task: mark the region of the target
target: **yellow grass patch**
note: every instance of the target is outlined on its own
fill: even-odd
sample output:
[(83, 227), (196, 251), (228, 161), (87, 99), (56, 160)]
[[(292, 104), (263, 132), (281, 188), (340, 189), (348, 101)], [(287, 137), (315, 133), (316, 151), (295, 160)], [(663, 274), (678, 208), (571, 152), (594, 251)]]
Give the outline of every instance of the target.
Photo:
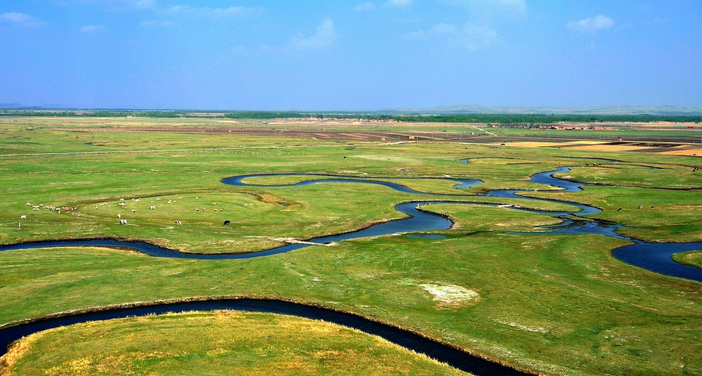
[(591, 145), (577, 146), (567, 147), (571, 150), (590, 151), (637, 151), (646, 151), (652, 148), (639, 146), (629, 145), (610, 145), (602, 144), (600, 145)]
[(44, 335), (48, 331), (44, 331), (29, 335), (15, 342), (9, 347), (7, 352), (0, 360), (0, 375), (10, 375), (18, 360), (25, 356), (31, 351), (31, 347), (33, 343)]
[(601, 144), (604, 142), (596, 141), (583, 141), (561, 142), (534, 142), (525, 141), (521, 142), (511, 142), (506, 145), (520, 147), (564, 147), (582, 145), (596, 145)]
[(672, 155), (680, 155), (691, 156), (695, 155), (698, 156), (702, 156), (702, 148), (698, 148), (694, 149), (679, 149), (668, 151), (662, 152), (659, 154)]

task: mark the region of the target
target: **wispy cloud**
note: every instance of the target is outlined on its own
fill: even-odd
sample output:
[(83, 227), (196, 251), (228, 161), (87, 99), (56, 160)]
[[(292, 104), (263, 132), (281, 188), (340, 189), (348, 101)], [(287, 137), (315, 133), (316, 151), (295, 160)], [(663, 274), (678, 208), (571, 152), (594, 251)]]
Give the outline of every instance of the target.
[(450, 46), (463, 48), (469, 51), (473, 51), (490, 46), (497, 38), (498, 34), (494, 29), (484, 26), (469, 23), (465, 24), (461, 27), (456, 26), (452, 24), (440, 23), (428, 30), (420, 30), (406, 35), (410, 39), (442, 39), (448, 42)]
[(158, 27), (165, 28), (173, 26), (173, 22), (166, 20), (145, 20), (140, 23), (140, 26), (146, 28), (156, 28)]
[(365, 3), (357, 5), (354, 9), (354, 10), (359, 11), (365, 11), (372, 10), (376, 8), (374, 4), (370, 2), (365, 2)]
[(597, 15), (599, 16), (582, 19), (583, 20), (569, 22), (566, 26), (569, 30), (583, 34), (590, 35), (596, 35), (598, 31), (602, 30), (611, 29), (615, 25), (615, 21), (610, 18), (603, 15)]
[(388, 0), (384, 5), (384, 6), (389, 7), (407, 7), (412, 5), (412, 0)]
[(238, 6), (233, 6), (225, 8), (195, 7), (188, 5), (181, 5), (177, 6), (172, 6), (160, 9), (160, 13), (173, 16), (177, 15), (191, 17), (202, 18), (225, 17), (247, 17), (256, 15), (261, 12), (261, 8)]
[(634, 27), (633, 23), (627, 23), (623, 25), (622, 25), (617, 28), (617, 30), (620, 30), (633, 29)]
[(306, 37), (301, 33), (294, 37), (290, 38), (290, 43), (288, 44), (288, 48), (299, 50), (312, 50), (326, 48), (332, 45), (337, 38), (337, 36), (333, 22), (331, 19), (327, 19), (316, 28), (316, 32), (313, 36)]
[(526, 14), (527, 8), (526, 0), (436, 0), (440, 3), (448, 5), (459, 6), (470, 9), (473, 13), (483, 15), (492, 15), (496, 14), (501, 15), (515, 15), (520, 16)]
[(157, 7), (157, 3), (156, 0), (63, 0), (58, 4), (87, 4), (100, 6), (112, 11), (128, 11), (144, 9), (153, 9)]
[(33, 26), (41, 26), (47, 24), (42, 20), (37, 18), (23, 13), (13, 12), (8, 12), (6, 13), (0, 14), (0, 22), (32, 27)]
[(81, 33), (85, 33), (90, 34), (106, 32), (107, 30), (105, 26), (101, 25), (85, 25), (87, 26), (83, 26), (80, 30)]

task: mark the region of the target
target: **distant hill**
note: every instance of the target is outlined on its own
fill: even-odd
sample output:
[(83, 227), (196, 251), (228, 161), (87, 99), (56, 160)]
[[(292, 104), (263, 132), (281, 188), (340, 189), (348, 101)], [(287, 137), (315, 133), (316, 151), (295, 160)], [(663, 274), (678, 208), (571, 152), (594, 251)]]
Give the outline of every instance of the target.
[(702, 107), (649, 106), (621, 106), (599, 107), (498, 107), (475, 105), (453, 105), (451, 106), (443, 106), (428, 108), (407, 108), (388, 110), (388, 112), (397, 113), (445, 114), (555, 114), (559, 115), (566, 114), (591, 115), (702, 115)]
[(20, 104), (16, 103), (0, 103), (0, 108), (19, 108), (24, 107)]

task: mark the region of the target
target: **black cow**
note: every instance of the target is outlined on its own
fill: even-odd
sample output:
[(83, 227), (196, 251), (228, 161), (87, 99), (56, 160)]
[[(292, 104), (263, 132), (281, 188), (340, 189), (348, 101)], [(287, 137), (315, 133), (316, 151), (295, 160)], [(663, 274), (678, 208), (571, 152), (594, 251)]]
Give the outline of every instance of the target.
[(230, 223), (230, 220), (226, 220), (223, 222), (223, 226), (230, 225), (231, 221)]

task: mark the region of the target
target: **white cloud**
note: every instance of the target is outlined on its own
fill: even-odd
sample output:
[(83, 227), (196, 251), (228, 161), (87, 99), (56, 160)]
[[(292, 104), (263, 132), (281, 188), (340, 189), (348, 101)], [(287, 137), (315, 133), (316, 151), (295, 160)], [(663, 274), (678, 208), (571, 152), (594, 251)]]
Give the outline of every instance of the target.
[(187, 5), (182, 5), (178, 6), (173, 6), (162, 9), (161, 12), (168, 15), (178, 15), (201, 18), (224, 17), (246, 17), (258, 14), (262, 10), (259, 8), (255, 8), (239, 6), (233, 6), (226, 8), (194, 7)]
[(86, 25), (88, 26), (83, 26), (80, 30), (81, 33), (98, 33), (107, 31), (108, 30), (104, 27), (106, 26), (98, 25)]
[(436, 25), (427, 31), (421, 30), (408, 34), (407, 37), (411, 39), (442, 39), (447, 41), (450, 45), (455, 47), (464, 48), (469, 51), (473, 51), (490, 46), (497, 38), (498, 34), (494, 29), (484, 26), (468, 23), (460, 27), (450, 24), (442, 23)]
[(384, 5), (384, 6), (397, 7), (404, 7), (411, 6), (412, 4), (412, 0), (388, 0)]
[(301, 33), (291, 38), (288, 47), (299, 50), (311, 50), (325, 48), (331, 46), (337, 38), (337, 36), (334, 25), (331, 19), (327, 19), (316, 28), (316, 32), (313, 36), (306, 37)]
[(154, 9), (157, 5), (156, 0), (119, 0), (112, 2), (118, 3), (114, 5), (118, 7), (120, 6), (126, 9)]
[(0, 14), (0, 22), (16, 24), (26, 26), (40, 26), (45, 24), (45, 22), (37, 18), (23, 13), (13, 12), (8, 12), (6, 13)]
[(524, 15), (527, 10), (526, 0), (437, 0), (438, 2), (443, 4), (464, 7), (470, 9), (472, 13), (487, 15), (493, 14), (512, 15)]
[(154, 8), (156, 5), (156, 1), (154, 0), (136, 0), (138, 1), (134, 2), (134, 6), (138, 8)]
[(595, 35), (598, 31), (612, 28), (615, 24), (615, 21), (610, 18), (603, 15), (598, 15), (598, 16), (570, 22), (565, 26), (572, 31), (588, 35)]
[(500, 5), (513, 7), (520, 8), (525, 8), (526, 6), (526, 0), (485, 0), (485, 2)]
[(152, 9), (156, 8), (157, 4), (156, 0), (63, 0), (58, 4), (84, 4), (97, 5), (113, 11), (128, 11), (144, 9)]
[(366, 11), (375, 9), (375, 5), (374, 4), (370, 2), (365, 2), (367, 3), (360, 4), (355, 7), (354, 10), (359, 11)]
[(146, 28), (151, 28), (162, 27), (164, 28), (173, 26), (173, 22), (166, 20), (145, 20), (140, 23), (140, 26)]

